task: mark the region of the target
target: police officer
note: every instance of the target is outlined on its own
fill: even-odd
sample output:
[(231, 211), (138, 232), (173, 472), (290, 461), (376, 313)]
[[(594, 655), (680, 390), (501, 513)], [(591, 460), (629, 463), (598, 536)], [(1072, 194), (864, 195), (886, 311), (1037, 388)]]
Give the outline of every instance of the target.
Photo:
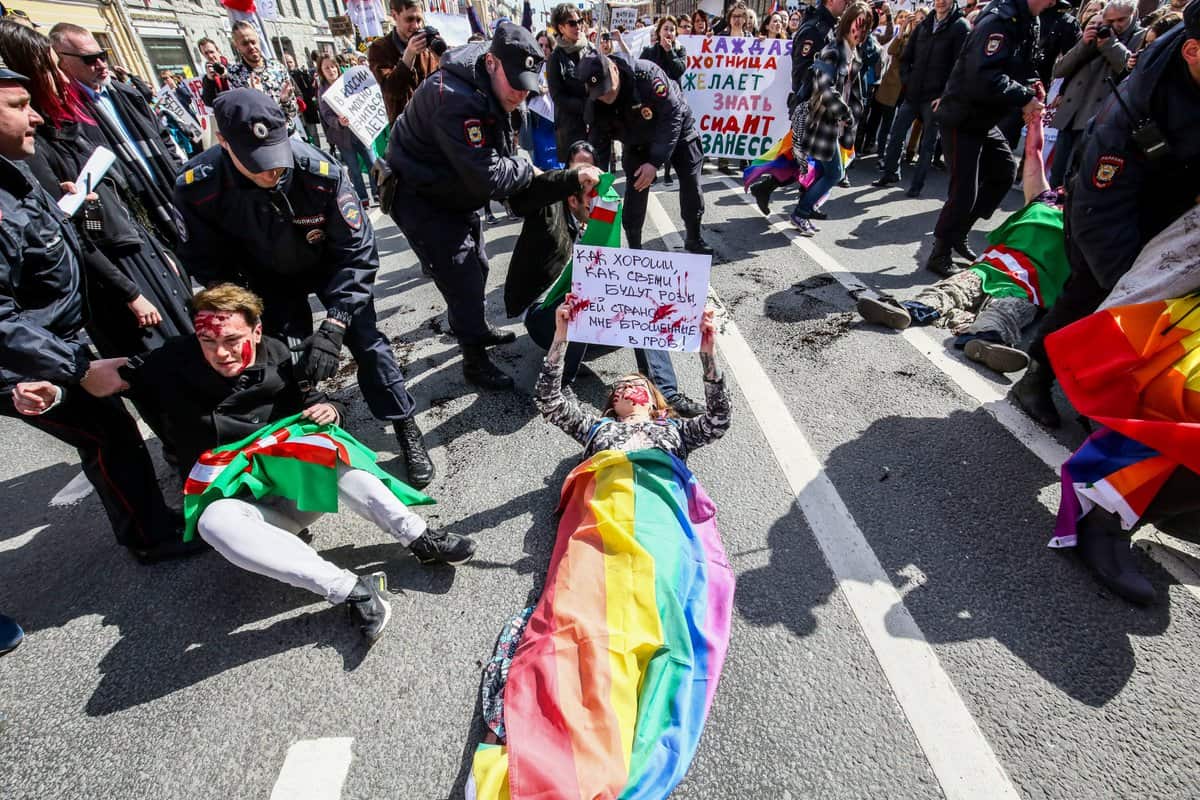
[(1030, 353), (1031, 365), (1014, 389), (1014, 399), (1032, 418), (1049, 427), (1057, 427), (1061, 420), (1051, 398), (1052, 375), (1043, 342), (1047, 335), (1095, 311), (1113, 287), (1129, 269), (1145, 244), (1200, 200), (1200, 58), (1200, 2), (1193, 0), (1184, 11), (1184, 22), (1155, 41), (1139, 58), (1134, 70), (1090, 122), (1076, 174), (1069, 181), (1065, 212), (1065, 230), (1072, 273), (1058, 300), (1041, 323)]
[(481, 41), (450, 50), (441, 59), (441, 68), (420, 85), (393, 127), (386, 159), (398, 182), (391, 213), (419, 260), (427, 267), (448, 308), (449, 324), (463, 351), (463, 375), (468, 382), (490, 389), (512, 388), (513, 380), (493, 364), (484, 347), (512, 342), (516, 335), (490, 327), (484, 315), (484, 292), (488, 271), (478, 211), (492, 199), (502, 200), (529, 185), (535, 172), (532, 163), (517, 154), (515, 112), (531, 91), (536, 91), (543, 55), (531, 32), (515, 24), (500, 23), (490, 44)]
[(714, 251), (701, 237), (701, 221), (704, 210), (700, 181), (703, 153), (692, 113), (677, 85), (653, 62), (617, 54), (610, 57), (595, 50), (582, 57), (575, 73), (588, 89), (588, 100), (585, 112), (589, 125), (589, 140), (596, 151), (597, 164), (609, 164), (613, 140), (623, 141), (623, 166), (626, 173), (623, 224), (628, 246), (635, 249), (642, 247), (642, 231), (648, 200), (648, 191), (659, 169), (669, 161), (675, 168), (680, 184), (680, 204), (686, 233), (684, 247), (688, 252), (711, 255)]
[(992, 215), (1014, 182), (1019, 162), (998, 125), (1016, 108), (1026, 115), (1040, 114), (1044, 107), (1036, 82), (1035, 57), (1038, 34), (1038, 15), (1052, 5), (1056, 0), (992, 0), (979, 16), (956, 61), (935, 111), (950, 173), (949, 197), (935, 225), (935, 240), (926, 267), (944, 278), (961, 270), (952, 260), (952, 250), (972, 262), (978, 257), (967, 245), (967, 237), (975, 221)]
[[(0, 64), (0, 415), (17, 418), (77, 449), (83, 471), (98, 494), (118, 542), (144, 563), (197, 551), (200, 544), (182, 543), (182, 517), (168, 509), (161, 494), (155, 470), (138, 429), (119, 399), (109, 396), (126, 387), (117, 371), (126, 359), (93, 360), (81, 336), (87, 305), (80, 243), (73, 228), (24, 162), (34, 155), (34, 131), (43, 121), (31, 106), (25, 77)], [(55, 400), (41, 400), (42, 388)]]
[[(413, 415), (414, 404), (386, 337), (378, 328), (372, 291), (379, 263), (372, 225), (363, 211), (345, 170), (316, 148), (287, 136), (287, 119), (278, 104), (264, 93), (245, 88), (221, 93), (214, 106), (219, 144), (189, 161), (176, 183), (175, 198), (185, 236), (178, 253), (190, 273), (205, 284), (228, 280), (248, 287), (264, 298), (267, 310), (263, 320), (265, 331), (303, 351), (299, 365), (303, 374), (314, 383), (336, 373), (343, 340), (357, 363), (359, 386), (374, 417), (392, 422), (406, 462), (410, 484), (419, 488), (427, 485), (435, 473)], [(308, 296), (314, 292), (328, 313), (314, 335)]]

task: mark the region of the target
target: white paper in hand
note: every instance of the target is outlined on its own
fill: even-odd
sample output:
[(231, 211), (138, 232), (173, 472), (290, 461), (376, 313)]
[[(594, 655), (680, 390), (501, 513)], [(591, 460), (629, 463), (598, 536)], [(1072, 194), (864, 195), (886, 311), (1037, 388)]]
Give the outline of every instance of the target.
[(98, 146), (85, 164), (79, 176), (75, 181), (77, 192), (65, 195), (57, 202), (60, 209), (69, 217), (74, 215), (82, 206), (86, 198), (90, 178), (90, 185), (95, 188), (115, 161), (115, 156), (112, 151), (102, 146)]

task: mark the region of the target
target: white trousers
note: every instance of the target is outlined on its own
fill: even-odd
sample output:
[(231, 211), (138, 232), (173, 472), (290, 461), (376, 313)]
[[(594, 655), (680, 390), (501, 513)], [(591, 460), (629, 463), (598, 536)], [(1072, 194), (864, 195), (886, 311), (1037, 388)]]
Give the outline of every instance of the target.
[[(227, 560), (241, 568), (319, 594), (333, 604), (343, 603), (358, 581), (356, 575), (325, 560), (296, 534), (322, 516), (321, 512), (301, 512), (290, 499), (266, 498), (260, 501), (225, 497), (206, 507), (198, 522), (199, 535)], [(367, 472), (343, 467), (339, 468), (338, 487), (339, 500), (361, 517), (369, 520), (406, 546), (428, 530), (425, 521), (398, 500), (377, 477)]]

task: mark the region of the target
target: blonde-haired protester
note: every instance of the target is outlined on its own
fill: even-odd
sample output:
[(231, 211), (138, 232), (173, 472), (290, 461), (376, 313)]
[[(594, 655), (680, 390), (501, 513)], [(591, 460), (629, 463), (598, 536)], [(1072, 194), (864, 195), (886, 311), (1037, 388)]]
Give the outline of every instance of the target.
[[(377, 467), (374, 454), (336, 426), (344, 419), (345, 409), (299, 376), (285, 343), (262, 335), (263, 300), (243, 287), (220, 283), (193, 297), (195, 335), (174, 338), (158, 349), (130, 360), (119, 374), (129, 385), (127, 394), (163, 408), (168, 434), (175, 443), (184, 486), (185, 540), (194, 542), (196, 535), (237, 567), (310, 591), (336, 605), (345, 604), (352, 622), (370, 642), (378, 638), (390, 617), (385, 572), (359, 576), (324, 559), (297, 534), (342, 503), (407, 547), (420, 562), (428, 564), (461, 564), (473, 557), (475, 541), (452, 534), (436, 533), (407, 506), (431, 500)], [(24, 395), (51, 403), (58, 387), (45, 382), (22, 385)]]

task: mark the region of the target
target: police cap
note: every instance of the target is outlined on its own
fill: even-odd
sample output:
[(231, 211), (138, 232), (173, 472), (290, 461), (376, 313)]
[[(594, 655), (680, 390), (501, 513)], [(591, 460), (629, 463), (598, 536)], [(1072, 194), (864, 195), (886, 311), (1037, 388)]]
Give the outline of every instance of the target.
[(610, 67), (610, 59), (603, 53), (597, 50), (589, 53), (581, 58), (576, 70), (576, 77), (587, 87), (589, 99), (594, 100), (610, 91), (612, 87), (612, 79)]
[(520, 26), (510, 22), (502, 22), (497, 26), (490, 49), (491, 54), (501, 62), (505, 76), (511, 86), (530, 92), (539, 91), (539, 73), (544, 60), (543, 52), (531, 32)]
[(274, 169), (292, 167), (294, 160), (288, 137), (286, 117), (278, 104), (263, 92), (248, 88), (238, 88), (221, 93), (215, 101), (213, 108), (218, 131), (224, 138), (239, 161), (251, 172), (264, 172)]

